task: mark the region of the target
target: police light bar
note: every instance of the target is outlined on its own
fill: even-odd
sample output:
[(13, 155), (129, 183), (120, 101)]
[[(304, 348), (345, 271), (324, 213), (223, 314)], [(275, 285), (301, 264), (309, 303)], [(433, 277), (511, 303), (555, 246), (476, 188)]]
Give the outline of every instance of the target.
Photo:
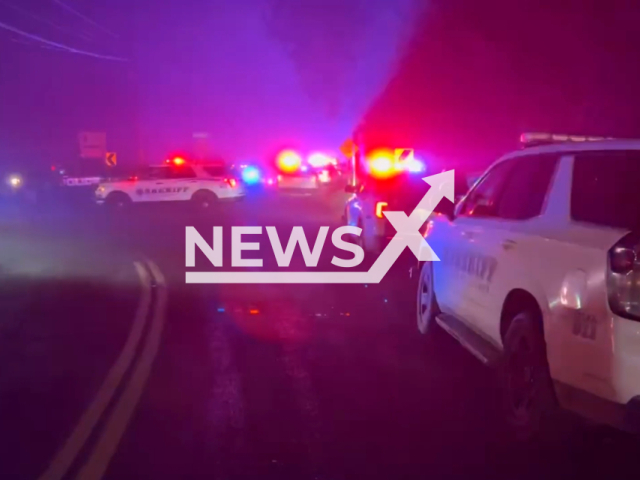
[(541, 133), (523, 133), (520, 137), (520, 142), (523, 147), (556, 143), (573, 142), (599, 141), (608, 140), (613, 140), (613, 137), (591, 136), (585, 136), (561, 134)]

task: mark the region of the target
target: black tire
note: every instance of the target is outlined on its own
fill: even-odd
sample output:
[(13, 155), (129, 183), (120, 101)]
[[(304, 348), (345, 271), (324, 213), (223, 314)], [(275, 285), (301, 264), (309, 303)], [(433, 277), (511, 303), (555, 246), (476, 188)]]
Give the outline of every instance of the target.
[(203, 211), (211, 209), (218, 201), (218, 197), (212, 192), (208, 190), (199, 190), (194, 193), (191, 199), (191, 201), (196, 208)]
[(417, 292), (416, 312), (417, 326), (419, 332), (429, 338), (434, 337), (439, 334), (441, 330), (435, 318), (440, 311), (436, 300), (433, 282), (433, 266), (432, 262), (424, 262), (419, 272), (419, 276)]
[(503, 398), (507, 424), (517, 440), (528, 441), (543, 434), (553, 414), (557, 413), (557, 402), (547, 360), (542, 322), (537, 312), (525, 310), (516, 314), (511, 321), (504, 339), (504, 354), (502, 370)]
[(131, 198), (126, 193), (122, 192), (111, 192), (107, 197), (105, 201), (106, 205), (111, 209), (109, 210), (120, 211), (125, 210), (129, 208), (132, 202)]

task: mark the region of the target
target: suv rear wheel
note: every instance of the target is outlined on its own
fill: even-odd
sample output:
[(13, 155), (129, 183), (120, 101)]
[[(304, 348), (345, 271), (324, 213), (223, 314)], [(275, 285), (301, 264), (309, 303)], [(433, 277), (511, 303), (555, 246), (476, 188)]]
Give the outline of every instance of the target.
[(541, 321), (539, 314), (526, 310), (515, 314), (509, 325), (504, 341), (503, 385), (504, 389), (504, 399), (507, 421), (516, 436), (520, 440), (529, 440), (543, 430), (549, 417), (555, 411), (556, 401), (555, 394), (546, 355), (546, 346)]

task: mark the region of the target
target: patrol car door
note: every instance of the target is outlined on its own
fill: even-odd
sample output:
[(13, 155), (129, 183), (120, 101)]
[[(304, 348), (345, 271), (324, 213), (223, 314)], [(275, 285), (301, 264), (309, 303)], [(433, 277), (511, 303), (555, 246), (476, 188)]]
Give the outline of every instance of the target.
[(499, 196), (509, 176), (512, 164), (507, 161), (499, 163), (489, 169), (482, 178), (468, 193), (456, 207), (455, 218), (449, 227), (446, 242), (442, 246), (441, 265), (434, 265), (434, 279), (437, 283), (439, 276), (447, 285), (436, 284), (436, 294), (440, 303), (440, 291), (447, 290), (445, 298), (449, 311), (476, 331), (483, 332), (486, 325), (484, 314), (482, 297), (488, 294), (498, 263), (491, 235), (487, 233), (494, 227)]
[(140, 177), (136, 184), (135, 189), (134, 201), (145, 202), (151, 202), (168, 200), (164, 192), (169, 178), (169, 166), (160, 166), (158, 167), (149, 167)]
[(169, 167), (169, 177), (166, 188), (167, 200), (182, 201), (189, 200), (196, 189), (198, 183), (197, 176), (193, 168), (187, 165), (178, 165)]

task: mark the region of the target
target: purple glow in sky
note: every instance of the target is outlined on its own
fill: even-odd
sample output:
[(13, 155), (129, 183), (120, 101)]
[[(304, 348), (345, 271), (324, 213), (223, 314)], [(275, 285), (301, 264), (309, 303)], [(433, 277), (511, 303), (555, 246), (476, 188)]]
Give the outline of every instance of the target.
[(390, 79), (417, 16), (417, 2), (413, 0), (328, 0), (315, 2), (298, 0), (245, 0), (238, 2), (201, 2), (201, 6), (190, 8), (183, 3), (151, 13), (141, 22), (148, 27), (138, 37), (143, 106), (143, 129), (147, 150), (152, 158), (161, 158), (169, 150), (190, 148), (192, 132), (210, 132), (214, 152), (232, 158), (262, 158), (280, 145), (291, 144), (305, 150), (336, 150), (349, 135), (369, 105)]

